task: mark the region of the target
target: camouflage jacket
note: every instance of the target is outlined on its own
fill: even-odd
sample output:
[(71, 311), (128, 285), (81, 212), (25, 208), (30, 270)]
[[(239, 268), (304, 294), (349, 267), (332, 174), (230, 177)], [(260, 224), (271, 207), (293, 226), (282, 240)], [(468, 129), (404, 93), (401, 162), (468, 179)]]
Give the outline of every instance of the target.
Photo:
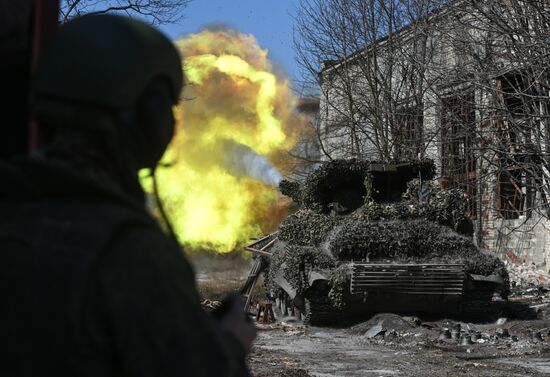
[(192, 269), (176, 242), (165, 236), (139, 200), (133, 201), (110, 186), (76, 173), (73, 169), (38, 160), (25, 159), (12, 163), (0, 162), (0, 289), (0, 356), (0, 376), (11, 376), (247, 376), (248, 372), (244, 361), (245, 353), (236, 339), (222, 331), (214, 320), (201, 309)]

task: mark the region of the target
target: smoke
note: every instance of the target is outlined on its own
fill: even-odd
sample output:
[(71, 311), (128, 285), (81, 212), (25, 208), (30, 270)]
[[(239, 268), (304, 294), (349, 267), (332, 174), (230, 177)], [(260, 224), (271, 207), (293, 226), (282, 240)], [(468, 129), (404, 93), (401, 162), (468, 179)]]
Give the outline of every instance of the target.
[(254, 178), (270, 186), (278, 186), (278, 185), (282, 179), (282, 175), (271, 163), (267, 158), (256, 153), (249, 148), (247, 146), (230, 141), (225, 141), (225, 145), (223, 149), (226, 151), (226, 159), (227, 169), (233, 174), (237, 176), (246, 176)]

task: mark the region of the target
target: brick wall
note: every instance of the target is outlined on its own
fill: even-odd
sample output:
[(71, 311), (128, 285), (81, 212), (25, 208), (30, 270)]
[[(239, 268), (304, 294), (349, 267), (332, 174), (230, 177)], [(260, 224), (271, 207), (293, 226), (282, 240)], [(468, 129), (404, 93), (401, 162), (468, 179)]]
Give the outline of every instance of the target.
[[(544, 271), (550, 271), (550, 220), (534, 213), (530, 219), (522, 215), (517, 219), (504, 219), (498, 215), (496, 208), (496, 193), (494, 188), (496, 183), (496, 179), (490, 179), (491, 175), (486, 175), (486, 181), (483, 182), (484, 190), (481, 199), (482, 214), (481, 237), (479, 237), (482, 241), (479, 246), (484, 249), (498, 254), (502, 259), (506, 259), (506, 253), (511, 252), (521, 260), (528, 264), (534, 263), (540, 269)], [(476, 232), (479, 232), (479, 227), (476, 227)]]

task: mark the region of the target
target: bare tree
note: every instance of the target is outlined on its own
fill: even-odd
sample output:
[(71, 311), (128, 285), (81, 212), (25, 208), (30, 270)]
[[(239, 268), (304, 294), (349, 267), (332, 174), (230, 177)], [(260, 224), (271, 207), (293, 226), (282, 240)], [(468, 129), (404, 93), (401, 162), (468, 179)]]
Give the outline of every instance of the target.
[(87, 14), (99, 14), (113, 12), (120, 12), (130, 16), (142, 17), (154, 24), (163, 24), (176, 22), (181, 19), (183, 9), (187, 7), (192, 0), (106, 0), (102, 1), (92, 0), (62, 0), (61, 7), (61, 22), (66, 22), (72, 18)]
[(427, 141), (433, 136), (424, 133), (422, 125), (424, 115), (431, 105), (426, 103), (427, 92), (441, 79), (428, 72), (435, 51), (432, 41), (434, 34), (430, 13), (442, 5), (440, 0), (304, 0), (300, 5), (295, 21), (295, 44), (299, 63), (309, 77), (317, 79), (321, 89), (321, 130), (322, 149), (327, 158), (340, 157), (368, 157), (387, 161), (425, 157)]
[(455, 118), (443, 129), (448, 131), (442, 139), (443, 147), (447, 149), (447, 161), (443, 161), (444, 173), (451, 181), (469, 184), (480, 206), (484, 190), (486, 196), (494, 193), (493, 210), (504, 219), (528, 218), (535, 212), (544, 217), (549, 217), (548, 209), (550, 194), (549, 176), (550, 162), (550, 114), (549, 110), (550, 78), (550, 3), (542, 0), (468, 1), (459, 2), (447, 23), (454, 26), (442, 32), (442, 38), (450, 45), (455, 62), (443, 68), (457, 89), (454, 94), (454, 105), (443, 103), (442, 109)]
[(431, 157), (438, 161), (441, 183), (447, 187), (460, 187), (469, 195), (471, 214), (476, 220), (476, 228), (480, 241), (483, 233), (483, 221), (497, 217), (516, 225), (530, 218), (550, 219), (550, 3), (546, 0), (466, 0), (444, 1), (411, 0), (304, 0), (296, 16), (295, 42), (298, 59), (306, 75), (317, 81), (321, 89), (321, 126), (318, 130), (322, 150), (326, 157), (360, 157), (396, 160), (414, 157)]

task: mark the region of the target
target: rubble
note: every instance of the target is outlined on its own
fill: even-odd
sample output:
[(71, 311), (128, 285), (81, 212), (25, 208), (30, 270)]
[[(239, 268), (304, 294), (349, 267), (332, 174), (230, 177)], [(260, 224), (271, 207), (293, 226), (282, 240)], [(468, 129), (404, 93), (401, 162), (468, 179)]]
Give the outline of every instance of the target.
[(463, 346), (469, 346), (474, 344), (472, 340), (470, 335), (465, 334), (461, 336), (460, 341), (460, 345)]
[[(416, 321), (412, 321), (410, 317), (402, 316), (390, 313), (381, 313), (373, 316), (366, 321), (355, 325), (346, 330), (350, 334), (363, 336), (368, 338), (372, 338), (375, 336), (388, 331), (394, 331), (398, 334), (401, 334), (413, 331), (421, 326)], [(370, 336), (374, 334), (374, 336)]]
[(451, 332), (447, 328), (443, 328), (439, 336), (438, 340), (439, 340), (443, 341), (448, 340), (452, 338), (451, 336)]
[[(334, 329), (302, 326), (300, 322), (288, 323), (279, 330), (275, 324), (272, 331), (260, 331), (256, 349), (269, 350), (270, 360), (281, 352), (281, 358), (291, 357), (300, 362), (293, 367), (305, 368), (314, 375), (363, 375), (365, 364), (379, 375), (400, 375), (423, 376), (456, 374), (479, 377), (512, 376), (548, 376), (550, 341), (550, 321), (541, 319), (528, 321), (506, 316), (506, 321), (497, 321), (490, 323), (474, 323), (445, 319), (429, 321), (413, 317), (382, 313), (346, 329)], [(266, 365), (266, 354), (253, 357), (253, 371)], [(526, 305), (532, 305), (538, 302), (537, 297), (526, 295)], [(506, 329), (509, 335), (505, 338), (497, 335), (504, 332), (498, 328)], [(296, 327), (296, 334), (287, 328)], [(274, 370), (265, 375), (276, 375)], [(457, 334), (452, 339), (451, 330)]]
[(533, 322), (531, 321), (513, 320), (508, 328), (496, 325), (467, 323), (444, 320), (433, 322), (428, 327), (424, 324), (417, 326), (411, 323), (404, 317), (394, 314), (379, 314), (364, 322), (352, 327), (347, 331), (351, 334), (359, 335), (364, 339), (372, 342), (395, 345), (407, 345), (411, 343), (423, 344), (426, 348), (429, 344), (461, 347), (468, 346), (475, 346), (474, 351), (481, 352), (482, 348), (501, 347), (513, 347), (517, 349), (522, 349), (540, 344), (550, 347), (550, 334), (545, 335), (550, 328), (550, 322), (546, 321)]
[(522, 262), (510, 250), (505, 261), (505, 265), (509, 274), (512, 287), (516, 286), (521, 287), (546, 286), (550, 286), (550, 274), (542, 271), (533, 263), (529, 264)]
[(508, 329), (504, 328), (498, 328), (495, 333), (497, 337), (504, 338), (510, 337), (510, 333), (509, 333)]
[(386, 332), (386, 331), (382, 326), (380, 323), (370, 328), (365, 334), (366, 337), (369, 338), (374, 338), (374, 337), (382, 335), (383, 336)]

